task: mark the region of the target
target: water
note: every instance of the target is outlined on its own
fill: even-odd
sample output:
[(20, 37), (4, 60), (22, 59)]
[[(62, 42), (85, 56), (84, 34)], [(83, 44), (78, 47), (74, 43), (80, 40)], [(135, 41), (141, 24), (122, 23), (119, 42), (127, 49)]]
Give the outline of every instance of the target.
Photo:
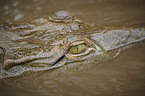
[[(69, 70), (61, 68), (44, 72), (42, 72), (26, 75), (25, 77), (11, 78), (6, 79), (0, 81), (0, 95), (3, 96), (145, 96), (144, 90), (145, 90), (145, 41), (143, 41), (137, 45), (131, 48), (125, 50), (120, 53), (115, 59), (108, 61), (101, 62), (98, 64), (90, 64), (92, 65), (87, 67), (83, 66), (80, 68)], [(0, 0), (0, 13), (1, 15), (0, 22), (8, 21), (23, 22), (28, 22), (34, 19), (41, 17), (47, 17), (57, 11), (68, 9), (69, 10), (85, 22), (98, 25), (145, 25), (145, 3), (140, 0), (80, 0), (70, 0), (72, 1), (64, 0), (24, 0), (26, 1), (20, 0)]]

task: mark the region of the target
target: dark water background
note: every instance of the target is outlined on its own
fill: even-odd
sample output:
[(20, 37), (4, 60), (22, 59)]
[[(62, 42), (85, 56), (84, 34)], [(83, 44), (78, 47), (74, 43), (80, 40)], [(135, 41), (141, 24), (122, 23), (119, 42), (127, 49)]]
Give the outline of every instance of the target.
[[(63, 71), (63, 68), (58, 69), (44, 72), (20, 78), (14, 79), (7, 79), (4, 81), (0, 81), (0, 96), (145, 96), (145, 44), (144, 40), (141, 44), (125, 50), (120, 53), (118, 57), (110, 61), (104, 62), (90, 66), (91, 67), (71, 70), (69, 71), (67, 70)], [(70, 11), (82, 20), (91, 24), (102, 25), (145, 25), (145, 0), (0, 0), (0, 23), (6, 21), (24, 22), (28, 22), (37, 18), (43, 17), (47, 17), (57, 11), (64, 10), (68, 10)]]

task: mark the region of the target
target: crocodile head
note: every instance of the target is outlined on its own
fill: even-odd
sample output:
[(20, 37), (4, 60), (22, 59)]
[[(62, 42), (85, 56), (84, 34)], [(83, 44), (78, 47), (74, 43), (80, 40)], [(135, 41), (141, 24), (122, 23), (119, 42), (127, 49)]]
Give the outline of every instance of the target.
[[(36, 38), (30, 37), (32, 38), (19, 39), (12, 41), (11, 44), (7, 45), (6, 44), (5, 50), (4, 48), (5, 53), (4, 57), (4, 61), (2, 65), (2, 69), (8, 73), (6, 77), (14, 76), (19, 75), (26, 71), (37, 71), (48, 70), (56, 68), (64, 65), (68, 63), (83, 61), (92, 56), (104, 54), (100, 47), (96, 46), (97, 45), (85, 37), (83, 36), (74, 35), (70, 34), (71, 35), (65, 34), (58, 34), (60, 35), (52, 36), (51, 40), (44, 40), (47, 38), (37, 40)], [(10, 47), (6, 48), (8, 45)]]
[[(113, 49), (116, 49), (138, 41), (144, 40), (145, 38), (145, 29), (143, 28), (113, 28), (107, 27), (101, 28), (88, 26), (88, 30), (84, 28), (83, 23), (81, 30), (78, 26), (79, 23), (78, 23), (74, 21), (70, 23), (63, 22), (59, 23), (53, 22), (46, 19), (41, 18), (33, 21), (29, 24), (21, 26), (11, 28), (9, 31), (5, 30), (2, 29), (0, 35), (1, 33), (0, 44), (0, 50), (3, 57), (1, 57), (1, 71), (0, 78), (16, 76), (29, 71), (37, 71), (48, 70), (60, 67), (71, 63), (90, 60), (90, 61), (95, 60), (95, 62), (97, 61), (101, 61), (107, 58), (113, 57), (116, 55), (109, 55), (111, 54), (107, 53)], [(77, 29), (73, 29), (72, 26), (77, 25)], [(64, 17), (65, 15), (61, 16)], [(69, 27), (69, 32), (68, 30)], [(2, 53), (3, 50), (3, 55)]]

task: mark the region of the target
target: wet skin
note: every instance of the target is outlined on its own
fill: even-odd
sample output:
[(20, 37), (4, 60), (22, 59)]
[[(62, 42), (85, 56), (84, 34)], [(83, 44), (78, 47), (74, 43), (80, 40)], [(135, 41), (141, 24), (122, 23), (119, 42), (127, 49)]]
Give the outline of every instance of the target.
[(104, 27), (92, 26), (88, 24), (84, 23), (80, 20), (67, 11), (60, 11), (51, 16), (47, 19), (43, 18), (37, 19), (27, 24), (3, 24), (3, 28), (1, 28), (0, 33), (1, 36), (0, 41), (1, 69), (0, 78), (11, 77), (16, 76), (28, 71), (38, 71), (54, 69), (69, 63), (80, 61), (84, 61), (90, 58), (95, 57), (99, 61), (106, 59), (106, 57), (113, 58), (119, 54), (119, 51), (111, 55), (107, 53), (114, 49), (121, 50), (119, 49), (130, 44), (135, 43), (141, 41), (145, 39), (145, 28), (143, 27)]

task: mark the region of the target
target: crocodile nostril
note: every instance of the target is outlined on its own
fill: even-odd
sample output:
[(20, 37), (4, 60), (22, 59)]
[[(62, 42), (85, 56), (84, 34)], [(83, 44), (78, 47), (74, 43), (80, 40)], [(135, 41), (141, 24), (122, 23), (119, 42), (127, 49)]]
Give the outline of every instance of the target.
[(81, 27), (81, 25), (78, 25), (78, 27)]

